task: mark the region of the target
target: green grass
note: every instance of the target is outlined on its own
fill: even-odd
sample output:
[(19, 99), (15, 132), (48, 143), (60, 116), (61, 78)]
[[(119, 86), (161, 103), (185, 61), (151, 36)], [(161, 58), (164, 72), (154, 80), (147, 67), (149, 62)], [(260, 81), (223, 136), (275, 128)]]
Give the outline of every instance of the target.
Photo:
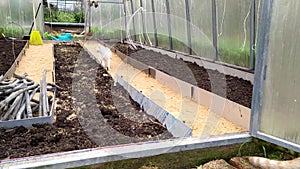
[[(228, 39), (224, 40), (223, 39), (218, 41), (218, 56), (220, 61), (231, 64), (244, 67), (249, 67), (250, 61), (250, 55), (249, 42), (247, 42), (244, 49), (241, 49), (241, 44), (243, 43), (237, 40), (233, 39), (226, 38)], [(212, 42), (206, 41), (202, 41), (193, 39), (191, 43), (192, 43), (192, 54), (206, 58), (214, 59)], [(179, 51), (181, 52), (188, 53), (187, 44), (186, 44), (179, 39), (172, 38), (173, 46), (173, 50)], [(158, 46), (159, 46), (166, 49), (170, 49), (169, 42), (169, 38), (167, 35), (163, 35), (159, 34), (158, 37)], [(154, 46), (154, 36), (153, 34), (149, 34), (150, 39)], [(139, 41), (139, 39), (136, 40)], [(148, 41), (145, 42), (148, 43)]]
[(232, 39), (227, 38), (226, 40), (219, 40), (218, 43), (218, 53), (221, 61), (227, 63), (239, 66), (245, 67), (249, 67), (250, 61), (250, 46), (249, 42), (247, 42), (244, 49), (240, 48), (242, 47), (242, 42)]
[[(225, 40), (219, 40), (218, 43), (218, 52), (219, 60), (223, 62), (239, 66), (245, 67), (249, 67), (250, 63), (250, 47), (249, 42), (247, 42), (244, 49), (241, 49), (241, 42), (233, 39), (227, 39)], [(213, 52), (213, 47), (211, 43), (207, 41), (203, 42), (199, 40), (193, 40), (192, 43), (192, 53), (193, 55), (197, 55), (202, 57), (214, 59)], [(186, 53), (188, 52), (186, 44), (185, 44), (181, 41), (177, 39), (173, 39), (173, 49), (179, 51)], [(168, 36), (162, 35), (158, 35), (158, 42), (160, 47), (164, 48), (169, 49), (169, 40)]]
[[(224, 39), (219, 39), (218, 44), (218, 53), (219, 61), (239, 66), (248, 68), (250, 64), (250, 48), (249, 42), (247, 42), (244, 49), (241, 49), (242, 41), (231, 38), (222, 38)], [(192, 54), (206, 58), (214, 59), (212, 42), (207, 41), (209, 40), (204, 41), (193, 39), (192, 44)], [(92, 32), (98, 37), (102, 39), (120, 39), (121, 32), (123, 33), (123, 37), (125, 37), (125, 32), (121, 30), (115, 30), (101, 29), (98, 27), (92, 27)], [(184, 53), (188, 53), (187, 45), (179, 39), (173, 38), (172, 40), (173, 46), (173, 50), (179, 51)], [(168, 35), (158, 34), (158, 46), (166, 49), (170, 49), (169, 43), (169, 39)], [(140, 40), (139, 36), (141, 36), (142, 43), (149, 44), (147, 36), (146, 39), (142, 38), (142, 35), (136, 35), (136, 41), (139, 42)], [(155, 45), (154, 34), (149, 32), (148, 36), (151, 41), (152, 45)], [(134, 36), (131, 36), (131, 39), (134, 40)]]
[(1, 35), (2, 33), (7, 37), (19, 38), (23, 37), (24, 32), (23, 32), (22, 28), (13, 26), (8, 26), (4, 27), (0, 27), (0, 31)]
[(125, 37), (125, 31), (118, 29), (108, 30), (110, 29), (102, 29), (98, 27), (93, 27), (92, 26), (91, 31), (93, 34), (95, 36), (101, 39), (121, 39), (121, 33), (124, 39)]

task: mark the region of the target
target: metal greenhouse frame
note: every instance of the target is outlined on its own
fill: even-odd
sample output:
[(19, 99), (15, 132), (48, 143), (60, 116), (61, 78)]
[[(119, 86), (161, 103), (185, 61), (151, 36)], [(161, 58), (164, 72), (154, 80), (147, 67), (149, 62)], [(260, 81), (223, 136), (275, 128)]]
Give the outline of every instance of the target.
[[(218, 0), (209, 0), (212, 13), (208, 15), (211, 20), (212, 43), (214, 48), (212, 60), (204, 59), (219, 64), (237, 68), (247, 71), (255, 71), (253, 96), (252, 101), (250, 125), (250, 131), (238, 133), (234, 133), (215, 136), (211, 136), (180, 138), (142, 143), (135, 143), (115, 146), (94, 148), (30, 157), (26, 158), (14, 159), (0, 163), (0, 167), (9, 168), (43, 167), (48, 168), (65, 168), (76, 167), (121, 160), (146, 157), (170, 153), (228, 145), (236, 144), (246, 142), (253, 137), (277, 144), (295, 151), (300, 152), (300, 145), (287, 137), (280, 137), (270, 132), (262, 131), (261, 128), (264, 122), (262, 118), (263, 110), (263, 106), (267, 104), (264, 100), (268, 89), (266, 89), (266, 81), (271, 75), (269, 69), (268, 60), (273, 58), (270, 55), (271, 50), (270, 45), (272, 41), (270, 33), (272, 29), (272, 21), (274, 7), (279, 8), (274, 3), (285, 0), (250, 0), (251, 8), (249, 15), (250, 17), (249, 31), (250, 29), (249, 40), (249, 49), (250, 55), (248, 67), (243, 67), (221, 62), (218, 54), (218, 23), (217, 4)], [(124, 10), (124, 24), (115, 26), (117, 27), (121, 26), (125, 31), (128, 23), (128, 10), (131, 15), (135, 13), (134, 4), (138, 3), (140, 7), (144, 7), (143, 0), (121, 0), (117, 1), (109, 0), (100, 0), (99, 3), (107, 4), (122, 5)], [(191, 0), (184, 0), (185, 27), (187, 31), (183, 33), (187, 41), (186, 52), (184, 54), (189, 56), (193, 54), (192, 30), (190, 22), (192, 21), (191, 14)], [(165, 9), (167, 16), (164, 21), (168, 24), (167, 28), (168, 50), (177, 52), (174, 48), (173, 38), (174, 28), (171, 27), (172, 23), (170, 4), (170, 0), (162, 0), (166, 4)], [(155, 0), (150, 0), (153, 24), (154, 38), (154, 47), (160, 48), (158, 33), (158, 26), (155, 5)], [(132, 22), (133, 40), (138, 41), (138, 35), (136, 27), (138, 20), (133, 17)], [(141, 14), (142, 34), (147, 33), (145, 19), (143, 11)], [(256, 31), (257, 9), (260, 10), (259, 17), (259, 29)], [(277, 92), (276, 88), (271, 88), (269, 92)], [(259, 1), (261, 4), (261, 8), (257, 7)], [(295, 134), (297, 138), (300, 131)], [(120, 35), (120, 39), (125, 36)], [(256, 40), (257, 42), (257, 50), (256, 47)]]
[[(217, 7), (216, 0), (210, 0), (211, 4), (211, 14), (208, 14), (211, 18), (212, 45), (213, 49), (211, 61), (214, 62), (231, 66), (237, 68), (250, 71), (254, 70), (256, 38), (256, 22), (258, 18), (256, 10), (257, 6), (257, 3), (260, 3), (260, 0), (250, 0), (248, 5), (250, 5), (249, 12), (244, 19), (244, 28), (245, 38), (249, 36), (249, 46), (245, 48), (249, 48), (249, 63), (248, 67), (237, 66), (231, 63), (228, 64), (220, 59), (221, 57), (219, 51), (218, 53), (219, 48), (218, 44), (219, 42), (218, 38), (219, 34), (218, 29), (218, 20), (221, 20), (221, 18), (218, 19), (217, 15)], [(185, 53), (190, 55), (194, 54), (192, 50), (193, 47), (191, 31), (192, 32), (191, 24), (193, 24), (191, 18), (191, 0), (184, 0), (184, 8), (185, 18), (181, 18), (185, 20), (186, 32), (183, 32), (187, 41), (187, 48)], [(126, 9), (131, 9), (129, 15), (133, 15), (135, 12), (134, 8), (145, 7), (144, 0), (131, 0), (109, 1), (105, 1), (103, 0), (98, 2), (101, 4), (122, 4), (124, 11), (124, 27), (120, 25), (124, 31), (126, 30), (128, 17), (126, 13)], [(166, 20), (165, 20), (167, 28), (168, 44), (168, 49), (174, 50), (174, 43), (173, 32), (175, 28), (172, 27), (172, 20), (170, 6), (170, 0), (164, 0), (165, 7), (164, 11), (166, 11)], [(154, 0), (151, 0), (151, 11), (146, 11), (147, 13), (152, 12), (152, 18), (148, 18), (148, 20), (153, 20), (154, 40), (154, 47), (161, 47), (158, 41), (158, 23), (155, 13), (158, 12), (155, 8), (155, 4)], [(141, 17), (140, 24), (136, 19), (136, 17), (133, 17), (132, 22), (133, 39), (137, 42), (137, 25), (142, 24), (142, 34), (145, 39), (147, 31), (146, 28), (145, 14), (141, 10)], [(246, 29), (249, 29), (249, 34), (246, 35)], [(222, 14), (225, 15), (225, 8)], [(224, 22), (224, 17), (221, 22)], [(122, 36), (119, 38), (123, 40)], [(242, 3), (248, 3), (246, 1)], [(249, 22), (246, 21), (249, 20)]]

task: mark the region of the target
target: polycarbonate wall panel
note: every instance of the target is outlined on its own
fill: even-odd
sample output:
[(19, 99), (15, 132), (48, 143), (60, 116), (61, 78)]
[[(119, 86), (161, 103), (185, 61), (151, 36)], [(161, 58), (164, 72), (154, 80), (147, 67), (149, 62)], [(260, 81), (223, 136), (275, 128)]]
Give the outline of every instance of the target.
[[(43, 34), (44, 24), (44, 18), (43, 9), (43, 5), (42, 0), (34, 0), (35, 6), (35, 13), (37, 12), (39, 4), (41, 4), (40, 8), (37, 14), (36, 20), (36, 24), (37, 28), (41, 33), (42, 34)], [(31, 22), (30, 25), (31, 27)], [(22, 9), (22, 6), (21, 7)]]
[(199, 1), (193, 0), (189, 0), (190, 7), (191, 23), (191, 46), (194, 54), (198, 56), (209, 58), (213, 58), (212, 27), (212, 13), (211, 0), (203, 0)]
[(219, 57), (221, 61), (241, 66), (248, 67), (250, 58), (249, 59), (250, 53), (249, 51), (250, 47), (250, 14), (251, 0), (216, 0), (217, 12), (217, 17), (218, 43), (218, 47)]
[(151, 0), (144, 0), (142, 1), (143, 3), (143, 7), (145, 10), (144, 14), (145, 28), (145, 32), (146, 32), (145, 36), (146, 40), (145, 42), (150, 45), (155, 45), (154, 42), (154, 27), (153, 16)]
[(94, 32), (94, 36), (103, 39), (121, 39), (125, 36), (124, 31), (125, 31), (125, 27), (123, 19), (124, 15), (123, 10), (124, 12), (123, 5), (111, 3), (100, 3), (98, 7), (99, 8), (92, 7), (91, 10), (91, 23), (92, 31)]
[(137, 12), (135, 11), (139, 10), (139, 12), (135, 13), (134, 18), (135, 20), (136, 38), (137, 42), (142, 43), (146, 42), (145, 41), (145, 39), (143, 33), (143, 25), (141, 11), (140, 6), (141, 8), (140, 4), (140, 0), (133, 0), (134, 12)]
[(154, 0), (154, 4), (156, 13), (156, 23), (157, 27), (158, 41), (158, 45), (161, 47), (168, 48), (166, 49), (170, 48), (169, 45), (169, 40), (168, 35), (169, 37), (168, 30), (168, 23), (167, 18), (166, 5), (166, 1), (164, 0)]
[[(133, 38), (134, 32), (134, 25), (133, 27), (134, 20), (132, 17), (131, 19), (132, 13), (131, 3), (130, 0), (129, 0), (125, 2), (126, 8), (127, 23), (126, 27), (130, 28), (129, 29), (129, 35), (132, 40), (134, 40), (134, 36)], [(126, 38), (127, 36), (127, 31), (126, 33)]]
[(188, 45), (187, 41), (187, 37), (186, 20), (185, 0), (179, 0), (173, 1), (175, 0), (170, 0), (169, 3), (170, 7), (171, 23), (172, 32), (173, 44), (173, 49), (179, 51), (187, 53), (187, 45)]
[[(23, 36), (24, 35), (28, 35), (29, 33), (30, 28), (33, 21), (33, 11), (32, 0), (1, 0), (0, 3), (0, 26), (4, 29), (7, 36), (13, 36), (18, 38)], [(43, 32), (43, 14), (41, 8), (38, 14), (36, 22), (37, 24), (37, 28), (42, 34)], [(35, 4), (35, 8), (37, 11), (38, 6), (41, 1), (42, 0), (34, 0)]]
[(299, 124), (300, 114), (299, 112), (300, 108), (300, 78), (299, 74), (300, 70), (300, 59), (299, 55), (300, 51), (299, 45), (300, 41), (300, 19), (299, 21), (300, 13), (299, 11), (300, 7), (300, 1), (282, 0), (274, 0), (271, 24), (270, 30), (269, 45), (267, 60), (266, 78), (265, 80), (263, 101), (261, 115), (261, 122), (260, 131), (267, 134), (287, 140), (294, 143), (300, 144), (300, 122)]

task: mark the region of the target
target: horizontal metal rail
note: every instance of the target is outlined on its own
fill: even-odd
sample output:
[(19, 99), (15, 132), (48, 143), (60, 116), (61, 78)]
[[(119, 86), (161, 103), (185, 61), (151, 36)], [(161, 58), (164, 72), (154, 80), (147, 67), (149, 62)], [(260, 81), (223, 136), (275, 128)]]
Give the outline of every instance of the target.
[(218, 136), (213, 136), (194, 138), (182, 138), (158, 141), (147, 142), (113, 146), (95, 148), (65, 152), (43, 155), (28, 157), (24, 158), (4, 160), (0, 161), (0, 168), (8, 168), (12, 169), (27, 168), (37, 168), (35, 167), (51, 168), (55, 169), (60, 168), (67, 168), (91, 165), (96, 164), (129, 159), (136, 158), (140, 158), (158, 155), (162, 154), (173, 153), (184, 151), (199, 149), (237, 144), (249, 141), (250, 135), (247, 133), (237, 133), (233, 134), (229, 134)]

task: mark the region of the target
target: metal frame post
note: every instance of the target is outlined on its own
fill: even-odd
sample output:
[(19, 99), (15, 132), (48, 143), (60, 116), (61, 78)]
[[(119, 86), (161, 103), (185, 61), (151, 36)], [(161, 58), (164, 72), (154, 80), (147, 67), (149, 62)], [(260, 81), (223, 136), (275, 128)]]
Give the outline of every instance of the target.
[(271, 21), (272, 17), (273, 5), (274, 0), (262, 0), (262, 11), (260, 20), (258, 40), (257, 53), (257, 57), (255, 66), (254, 87), (252, 100), (251, 115), (250, 130), (250, 134), (255, 137), (284, 147), (295, 151), (300, 153), (300, 145), (297, 144), (260, 131), (261, 121), (261, 112), (263, 103), (264, 83), (265, 82), (268, 58), (268, 53), (270, 34)]
[(259, 132), (260, 126), (261, 104), (263, 100), (263, 91), (264, 83), (266, 68), (267, 57), (268, 53), (269, 39), (270, 26), (271, 22), (271, 17), (273, 0), (269, 1), (270, 0), (264, 0), (263, 2), (260, 25), (259, 26), (258, 44), (257, 51), (257, 56), (255, 68), (254, 81), (253, 94), (252, 101), (251, 114), (250, 133), (254, 135), (255, 135), (258, 130)]
[(88, 33), (89, 33), (93, 32), (91, 30), (91, 8), (89, 4), (90, 4), (90, 0), (88, 2), (88, 11), (89, 17), (88, 15), (89, 21), (88, 19), (89, 28)]
[(216, 12), (216, 2), (215, 0), (211, 0), (212, 4), (212, 25), (213, 41), (213, 47), (214, 47), (213, 51), (214, 59), (215, 61), (219, 60), (218, 55), (218, 46), (217, 31), (217, 27)]
[(123, 4), (124, 16), (124, 26), (125, 34), (125, 38), (123, 39), (126, 39), (126, 31), (127, 24), (127, 20), (126, 16), (127, 18), (126, 9), (127, 9), (126, 6), (126, 0), (123, 0)]
[(155, 8), (154, 4), (154, 0), (151, 0), (152, 8), (153, 21), (154, 31), (155, 46), (156, 48), (158, 45), (157, 29), (156, 16)]
[(169, 39), (169, 46), (171, 50), (173, 50), (173, 46), (172, 35), (171, 20), (170, 11), (169, 0), (166, 0), (166, 4), (167, 16), (168, 27)]
[(257, 55), (255, 70), (254, 82), (253, 93), (252, 101), (251, 114), (250, 133), (254, 135), (255, 135), (258, 130), (259, 132), (260, 126), (260, 119), (263, 97), (263, 91), (264, 83), (266, 68), (267, 56), (268, 54), (269, 36), (271, 20), (272, 8), (273, 0), (269, 1), (270, 0), (264, 0), (263, 3), (260, 23), (259, 28), (258, 42)]
[(114, 4), (123, 4), (123, 2), (119, 2), (111, 1), (102, 1), (100, 0), (99, 3), (103, 3)]
[(255, 46), (256, 32), (255, 27), (256, 29), (256, 21), (255, 23), (256, 17), (256, 13), (255, 13), (256, 11), (255, 6), (256, 8), (256, 4), (255, 1), (257, 0), (252, 0), (251, 3), (251, 10), (250, 27), (250, 60), (249, 69), (252, 70), (254, 69), (255, 53)]
[[(136, 33), (135, 24), (135, 20), (133, 16), (132, 21), (133, 27), (134, 37), (134, 41), (136, 41)], [(135, 11), (134, 12), (133, 3), (132, 1), (134, 0), (130, 0), (131, 5), (131, 9), (132, 15), (133, 15)]]
[[(145, 19), (143, 9), (141, 12), (142, 26), (143, 32), (142, 32), (144, 40), (144, 45), (146, 41), (146, 32), (145, 23)], [(143, 7), (143, 0), (140, 0), (140, 7), (144, 8)]]
[(192, 54), (192, 50), (191, 37), (191, 29), (190, 25), (191, 21), (190, 14), (190, 9), (189, 0), (185, 0), (186, 17), (186, 21), (187, 37), (187, 50), (190, 55)]

